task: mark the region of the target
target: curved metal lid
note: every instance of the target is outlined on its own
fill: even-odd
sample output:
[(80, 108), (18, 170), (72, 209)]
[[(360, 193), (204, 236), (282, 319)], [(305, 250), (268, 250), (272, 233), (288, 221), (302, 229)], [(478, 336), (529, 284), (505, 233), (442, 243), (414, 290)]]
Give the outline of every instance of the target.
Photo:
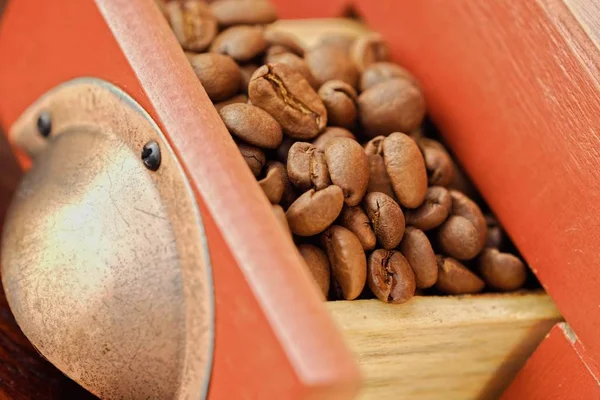
[[(2, 246), (2, 277), (9, 303), (22, 330), (41, 353), (66, 374), (94, 393), (104, 398), (204, 398), (207, 392), (212, 356), (214, 318), (212, 294), (212, 280), (203, 226), (193, 193), (178, 162), (157, 126), (133, 100), (114, 86), (96, 79), (80, 79), (55, 87), (28, 109), (15, 124), (10, 133), (16, 144), (34, 157), (34, 164), (21, 183), (7, 217)], [(160, 154), (160, 165), (155, 172), (141, 160), (144, 144), (154, 142), (154, 155)]]

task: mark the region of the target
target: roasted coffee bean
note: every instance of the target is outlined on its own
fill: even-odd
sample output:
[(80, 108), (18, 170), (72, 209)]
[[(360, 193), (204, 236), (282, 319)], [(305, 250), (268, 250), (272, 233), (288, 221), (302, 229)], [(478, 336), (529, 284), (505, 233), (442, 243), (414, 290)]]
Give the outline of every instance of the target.
[(343, 206), (343, 192), (338, 186), (332, 185), (324, 189), (319, 191), (311, 189), (303, 194), (293, 203), (289, 207), (286, 214), (291, 231), (295, 234), (301, 236), (312, 236), (320, 233), (333, 223), (339, 215)]
[(388, 62), (377, 62), (368, 66), (362, 73), (360, 78), (359, 87), (361, 92), (366, 90), (380, 83), (396, 78), (406, 80), (416, 85), (417, 85), (416, 79), (405, 69), (395, 64)]
[(367, 155), (369, 163), (369, 181), (367, 189), (367, 193), (376, 192), (381, 192), (395, 199), (395, 194), (388, 174), (385, 165), (383, 154), (383, 144), (384, 136), (379, 136), (370, 140), (365, 146), (365, 152)]
[(360, 72), (361, 72), (374, 63), (378, 62), (387, 61), (389, 57), (389, 50), (382, 37), (377, 33), (370, 33), (360, 37), (355, 41), (350, 49), (350, 53), (352, 60)]
[(347, 83), (339, 80), (326, 81), (321, 87), (318, 92), (327, 110), (329, 125), (351, 128), (355, 125), (357, 117), (357, 95), (355, 89)]
[(331, 184), (331, 182), (324, 153), (318, 150), (314, 145), (304, 142), (296, 142), (290, 148), (288, 155), (288, 159), (287, 166), (289, 179), (298, 189), (305, 191), (311, 188), (318, 190), (324, 189)]
[(327, 117), (326, 110), (320, 98), (303, 76), (292, 68), (284, 64), (268, 64), (259, 68), (252, 77), (249, 87), (249, 96), (252, 103), (270, 113), (280, 124), (287, 135), (297, 139), (311, 139), (317, 136), (327, 125)]
[(288, 51), (293, 53), (301, 57), (305, 56), (304, 55), (304, 48), (301, 43), (296, 36), (291, 33), (279, 29), (276, 27), (270, 26), (265, 29), (264, 35), (265, 39), (270, 46), (279, 46), (284, 48)]
[(210, 6), (213, 14), (221, 27), (228, 27), (234, 25), (243, 25), (266, 24), (274, 22), (277, 18), (277, 14), (275, 9), (271, 2), (266, 0), (220, 0), (213, 2)]
[(309, 244), (302, 244), (297, 246), (297, 247), (307, 266), (322, 295), (323, 300), (326, 299), (329, 291), (330, 283), (330, 277), (331, 273), (330, 268), (329, 261), (325, 252), (316, 246)]
[(487, 232), (486, 243), (485, 247), (500, 249), (503, 247), (504, 239), (505, 234), (502, 228), (494, 216), (487, 214), (485, 217), (487, 228)]
[(310, 71), (307, 64), (304, 59), (295, 54), (288, 52), (283, 52), (285, 53), (267, 55), (266, 59), (265, 57), (266, 62), (271, 64), (276, 63), (286, 64), (301, 74), (309, 83), (313, 88), (317, 88), (318, 84)]
[(224, 107), (231, 104), (238, 104), (243, 103), (243, 104), (247, 103), (248, 99), (248, 97), (244, 94), (239, 94), (237, 95), (232, 97), (228, 99), (218, 103), (214, 104), (215, 107), (218, 112)]
[(327, 254), (331, 267), (333, 280), (339, 285), (344, 299), (348, 300), (352, 300), (360, 295), (365, 285), (367, 269), (366, 260), (366, 256), (359, 240), (352, 232), (345, 228), (337, 225), (332, 225), (321, 234), (321, 244)]
[(408, 132), (417, 128), (421, 123), (425, 115), (425, 102), (421, 90), (414, 84), (404, 79), (396, 78), (377, 84), (362, 92), (358, 99), (359, 118), (364, 130), (364, 134), (371, 138), (380, 135), (388, 135), (393, 132)]
[(432, 185), (447, 186), (451, 184), (454, 178), (454, 164), (449, 154), (443, 146), (439, 142), (426, 138), (421, 138), (418, 143), (423, 154), (427, 171), (429, 184)]
[(216, 19), (207, 5), (202, 0), (187, 0), (183, 1), (176, 1), (170, 2), (164, 6), (164, 12), (170, 24), (174, 34), (184, 50), (198, 52), (204, 51), (211, 43), (217, 34), (218, 28)]
[(325, 151), (331, 142), (331, 140), (336, 138), (343, 137), (351, 139), (356, 141), (356, 138), (351, 132), (344, 128), (338, 127), (328, 127), (312, 142), (320, 151)]
[(249, 61), (265, 51), (267, 47), (267, 43), (264, 38), (263, 33), (263, 28), (259, 26), (247, 26), (242, 25), (231, 27), (220, 33), (214, 40), (210, 48), (210, 52), (225, 54), (230, 56), (235, 60), (241, 62)]
[(214, 53), (207, 53), (201, 54), (187, 53), (188, 59), (196, 75), (202, 84), (211, 101), (216, 102), (222, 101), (231, 97), (237, 93), (241, 83), (241, 73), (239, 67), (231, 57), (225, 55)]
[(281, 127), (277, 121), (269, 114), (263, 110), (255, 106), (248, 104), (232, 104), (222, 108), (219, 113), (229, 132), (236, 137), (248, 143), (262, 148), (275, 149), (281, 144), (283, 137)]
[(247, 64), (239, 67), (241, 76), (240, 89), (243, 92), (247, 94), (248, 92), (248, 88), (251, 78), (254, 73), (254, 72), (260, 67), (255, 64)]
[(368, 160), (362, 147), (354, 140), (347, 138), (337, 138), (332, 140), (325, 152), (325, 158), (331, 180), (334, 184), (342, 188), (344, 193), (345, 203), (350, 206), (354, 206), (360, 203), (366, 192), (369, 176), (369, 169)]
[(244, 158), (250, 169), (255, 177), (259, 176), (266, 161), (266, 157), (263, 151), (259, 148), (243, 143), (237, 143), (238, 148), (240, 152)]
[(399, 304), (404, 303), (414, 296), (416, 287), (415, 284), (415, 276), (408, 262), (400, 252), (392, 250), (377, 249), (369, 257), (367, 278), (369, 287), (378, 299), (387, 303)]
[(437, 227), (445, 221), (450, 213), (452, 205), (452, 199), (448, 190), (440, 186), (430, 186), (427, 190), (426, 198), (422, 205), (415, 209), (410, 209), (405, 211), (406, 221), (407, 225), (411, 225), (419, 229), (426, 231)]
[(371, 250), (375, 248), (377, 240), (372, 228), (370, 219), (360, 206), (344, 206), (339, 217), (339, 224), (346, 228), (355, 234), (361, 243), (364, 250)]
[(451, 214), (465, 217), (467, 219), (471, 222), (478, 232), (478, 252), (484, 248), (487, 238), (487, 224), (482, 212), (478, 205), (476, 203), (459, 191), (451, 190), (450, 194), (452, 198), (452, 205)]
[(427, 194), (427, 176), (423, 157), (416, 143), (408, 136), (402, 133), (395, 132), (384, 139), (382, 144), (383, 154), (386, 170), (397, 198), (402, 205), (409, 208), (416, 208), (422, 204)]
[(355, 88), (359, 74), (355, 66), (347, 52), (335, 46), (318, 46), (305, 53), (305, 59), (309, 67), (312, 74), (320, 86), (326, 82), (332, 80), (340, 80), (345, 82)]
[(454, 259), (438, 255), (437, 257), (438, 271), (438, 279), (435, 285), (437, 289), (444, 293), (453, 295), (468, 294), (472, 294), (477, 293), (483, 290), (485, 283), (476, 275), (458, 261)]
[(450, 256), (459, 260), (469, 260), (475, 257), (481, 249), (479, 246), (479, 233), (473, 224), (469, 220), (462, 216), (452, 215), (441, 225), (437, 233), (437, 240), (442, 253), (446, 255)]
[(290, 137), (284, 136), (281, 145), (276, 149), (275, 154), (275, 158), (285, 164), (287, 164), (288, 157), (290, 148), (296, 141)]
[(287, 177), (287, 173), (284, 164), (276, 161), (269, 161), (266, 166), (265, 177), (258, 182), (266, 196), (272, 204), (278, 204), (281, 200), (286, 185)]
[(511, 254), (506, 253), (502, 253), (496, 249), (490, 248), (486, 248), (480, 254), (478, 260), (478, 266), (480, 274), (488, 285), (496, 290), (505, 291), (509, 291), (516, 290), (522, 287), (526, 279), (526, 268), (524, 263), (517, 257)]
[(431, 287), (436, 283), (438, 276), (438, 267), (435, 253), (429, 240), (423, 231), (410, 226), (406, 228), (400, 247), (400, 250), (409, 263), (415, 275), (416, 287), (422, 289)]
[(272, 205), (273, 212), (281, 225), (285, 232), (290, 234), (291, 237), (291, 232), (288, 224), (285, 212), (281, 206), (279, 205)]
[(402, 211), (400, 207), (391, 197), (379, 192), (373, 192), (366, 195), (363, 204), (363, 206), (370, 220), (378, 242), (384, 249), (391, 249), (398, 246), (404, 234), (405, 228), (405, 219)]

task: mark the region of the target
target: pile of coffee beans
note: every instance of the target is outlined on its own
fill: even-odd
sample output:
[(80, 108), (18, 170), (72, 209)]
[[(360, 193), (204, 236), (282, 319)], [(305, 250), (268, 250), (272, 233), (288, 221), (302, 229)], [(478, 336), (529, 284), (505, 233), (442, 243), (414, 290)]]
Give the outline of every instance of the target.
[(275, 8), (267, 0), (219, 0), (208, 3), (196, 0), (162, 2), (163, 11), (199, 79), (281, 222), (289, 229), (300, 252), (325, 298), (350, 300), (375, 296), (383, 302), (404, 303), (417, 293), (471, 294), (485, 290), (509, 291), (521, 288), (527, 278), (527, 269), (519, 257), (504, 251), (512, 247), (499, 224), (474, 201), (478, 196), (443, 144), (423, 128), (426, 111), (426, 103), (419, 83), (407, 70), (389, 61), (388, 48), (376, 32), (358, 37), (336, 35), (325, 38), (311, 48), (305, 48), (296, 37), (271, 25), (276, 19)]

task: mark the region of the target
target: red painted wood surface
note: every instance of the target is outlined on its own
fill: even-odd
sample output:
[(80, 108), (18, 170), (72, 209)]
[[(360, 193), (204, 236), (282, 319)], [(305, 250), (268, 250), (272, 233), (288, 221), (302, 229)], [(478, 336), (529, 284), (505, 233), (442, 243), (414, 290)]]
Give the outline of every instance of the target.
[[(599, 378), (600, 353), (600, 276), (597, 272), (600, 264), (600, 160), (600, 52), (600, 5), (592, 0), (496, 0), (475, 2), (467, 0), (377, 0), (349, 0), (336, 11), (341, 15), (350, 5), (374, 29), (381, 32), (391, 46), (394, 59), (409, 68), (422, 81), (431, 115), (488, 202), (505, 226), (514, 241), (579, 337), (580, 354), (586, 365)], [(276, 2), (282, 14), (289, 15), (304, 7), (307, 1), (280, 1)], [(540, 348), (538, 358), (550, 357), (554, 341)], [(313, 17), (327, 17), (315, 7)], [(311, 7), (321, 2), (310, 0)]]
[(576, 339), (565, 322), (555, 326), (515, 379), (512, 385), (503, 395), (502, 400), (526, 399), (531, 400), (595, 400), (600, 399), (600, 387), (597, 380), (586, 367), (575, 344)]
[(9, 4), (0, 31), (0, 59), (11, 61), (0, 65), (0, 118), (5, 128), (9, 127), (26, 107), (44, 92), (63, 81), (80, 76), (95, 76), (114, 83), (124, 89), (148, 111), (162, 128), (181, 161), (195, 190), (205, 226), (214, 275), (216, 296), (216, 332), (215, 357), (210, 390), (210, 398), (266, 398), (311, 399), (351, 398), (358, 389), (360, 382), (358, 371), (301, 264), (293, 244), (281, 235), (279, 225), (225, 128), (190, 67), (153, 0), (63, 0), (60, 7), (44, 0), (19, 0)]

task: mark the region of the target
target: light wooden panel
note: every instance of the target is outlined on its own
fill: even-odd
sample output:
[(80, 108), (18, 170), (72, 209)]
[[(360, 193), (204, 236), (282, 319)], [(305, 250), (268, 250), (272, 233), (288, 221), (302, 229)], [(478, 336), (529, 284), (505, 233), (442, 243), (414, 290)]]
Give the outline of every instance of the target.
[(365, 385), (358, 399), (462, 400), (498, 398), (514, 377), (544, 336), (561, 317), (549, 297), (541, 293), (500, 295), (493, 294), (461, 297), (415, 297), (405, 305), (388, 305), (375, 300), (328, 303), (328, 308), (342, 330), (358, 361), (365, 378)]

